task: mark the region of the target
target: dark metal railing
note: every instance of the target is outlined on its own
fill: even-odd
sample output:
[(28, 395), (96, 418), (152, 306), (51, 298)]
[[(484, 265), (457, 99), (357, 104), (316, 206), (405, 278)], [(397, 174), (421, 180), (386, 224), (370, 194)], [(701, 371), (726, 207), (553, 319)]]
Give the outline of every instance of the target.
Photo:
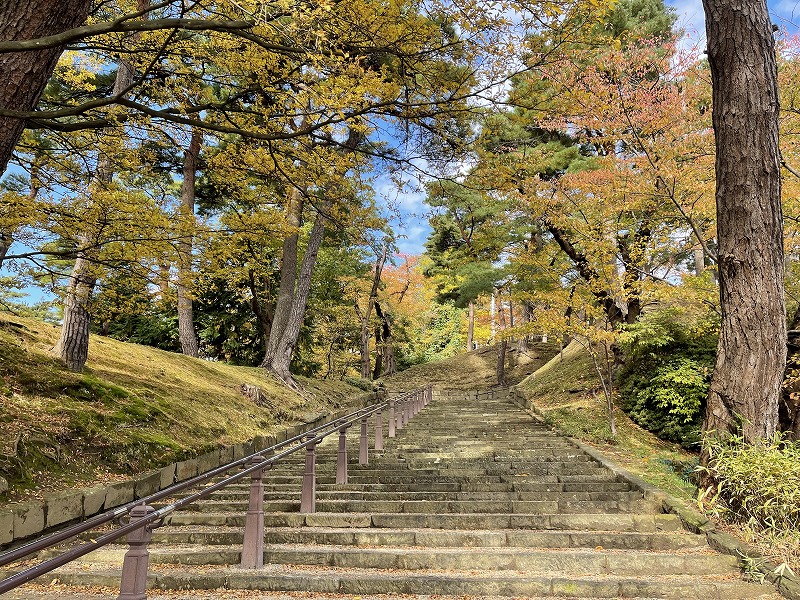
[[(351, 426), (360, 422), (359, 464), (368, 464), (368, 419), (375, 414), (375, 450), (383, 450), (383, 411), (388, 408), (388, 435), (391, 439), (431, 400), (432, 390), (429, 386), (409, 392), (352, 412), (342, 417), (318, 426), (272, 446), (129, 503), (0, 554), (0, 567), (14, 563), (113, 521), (120, 521), (119, 527), (0, 581), (0, 594), (15, 588), (127, 535), (129, 547), (123, 562), (119, 600), (140, 600), (144, 598), (149, 560), (147, 547), (154, 529), (163, 525), (170, 514), (250, 475), (251, 479), (249, 504), (246, 516), (241, 567), (256, 568), (263, 565), (264, 493), (263, 488), (263, 473), (285, 458), (303, 449), (306, 453), (301, 496), (300, 512), (311, 513), (315, 512), (316, 482), (316, 446), (331, 434), (339, 432), (339, 445), (337, 455), (336, 484), (346, 484), (348, 480), (346, 434)], [(236, 468), (241, 468), (238, 472), (189, 495), (156, 509), (151, 504), (197, 486)]]

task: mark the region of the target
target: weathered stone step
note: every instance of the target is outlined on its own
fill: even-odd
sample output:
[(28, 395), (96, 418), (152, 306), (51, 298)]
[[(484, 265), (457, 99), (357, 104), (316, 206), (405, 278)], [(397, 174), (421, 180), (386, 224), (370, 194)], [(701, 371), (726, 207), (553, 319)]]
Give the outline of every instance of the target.
[[(660, 509), (660, 504), (644, 500), (619, 501), (605, 500), (573, 501), (569, 500), (515, 501), (457, 501), (414, 500), (354, 501), (321, 500), (316, 503), (317, 510), (321, 512), (366, 512), (425, 513), (429, 512), (457, 514), (464, 513), (514, 513), (518, 514), (573, 513), (652, 513)], [(227, 501), (201, 501), (194, 504), (187, 505), (186, 509), (204, 512), (247, 511), (247, 503)], [(296, 501), (265, 501), (265, 512), (299, 512), (300, 502)]]
[[(270, 527), (265, 532), (265, 542), (272, 544), (322, 544), (366, 546), (486, 547), (577, 548), (631, 549), (642, 550), (683, 550), (705, 548), (705, 537), (684, 532), (668, 533), (563, 531), (499, 530), (381, 529), (372, 528), (293, 527)], [(243, 530), (238, 527), (167, 527), (156, 530), (153, 536), (153, 542), (168, 544), (239, 545), (243, 543)]]
[[(586, 483), (500, 483), (482, 483), (438, 482), (397, 484), (377, 483), (354, 483), (342, 484), (328, 483), (322, 484), (318, 483), (316, 488), (320, 491), (376, 491), (399, 492), (453, 491), (472, 492), (534, 492), (538, 491), (549, 492), (609, 492), (630, 491), (631, 487), (628, 483), (610, 482)], [(296, 492), (300, 490), (300, 484), (265, 484), (265, 491), (289, 491)], [(234, 484), (225, 489), (242, 493), (249, 493), (249, 484)]]
[[(283, 512), (264, 514), (265, 527), (311, 527), (364, 528), (474, 530), (502, 529), (543, 530), (565, 530), (651, 533), (683, 531), (678, 516), (667, 514), (537, 514), (452, 514), (398, 513), (320, 513), (309, 514)], [(167, 516), (166, 524), (173, 526), (222, 526), (243, 527), (245, 518), (244, 513), (181, 512)]]
[[(448, 491), (426, 492), (383, 491), (316, 490), (317, 501), (355, 500), (368, 501), (434, 501), (438, 502), (459, 501), (487, 501), (491, 502), (516, 501), (606, 501), (629, 502), (643, 498), (641, 493), (632, 491), (590, 492), (540, 491), (530, 492), (505, 491), (493, 492), (452, 492)], [(249, 497), (248, 491), (220, 491), (209, 494), (208, 499), (213, 501), (226, 500), (245, 502)], [(297, 490), (284, 490), (280, 491), (266, 491), (263, 496), (270, 501), (288, 500), (293, 501), (297, 496)]]
[[(534, 550), (518, 548), (471, 548), (437, 547), (432, 549), (419, 547), (381, 548), (327, 545), (323, 547), (312, 545), (275, 545), (264, 547), (264, 563), (268, 564), (367, 569), (474, 571), (522, 571), (528, 574), (557, 572), (581, 575), (628, 575), (651, 576), (690, 573), (695, 576), (734, 572), (737, 566), (736, 558), (728, 555), (691, 553), (672, 554), (656, 552), (597, 550), (592, 551), (567, 549), (551, 550)], [(150, 549), (150, 561), (155, 564), (208, 565), (238, 565), (241, 560), (241, 546), (196, 546), (188, 548), (159, 546)], [(120, 564), (126, 551), (125, 546), (109, 546), (88, 555), (86, 562)]]
[[(296, 570), (285, 567), (266, 567), (260, 570), (250, 571), (233, 568), (218, 568), (195, 574), (180, 567), (171, 569), (164, 566), (154, 566), (148, 578), (148, 587), (160, 589), (239, 589), (273, 591), (294, 591), (335, 594), (372, 594), (451, 595), (525, 597), (659, 598), (696, 600), (733, 600), (766, 597), (763, 587), (741, 581), (737, 578), (668, 576), (640, 578), (610, 576), (599, 578), (571, 577), (563, 575), (524, 576), (516, 572), (464, 573), (423, 572), (399, 574), (395, 571), (383, 573), (352, 569), (327, 569), (315, 571), (304, 568)], [(119, 582), (119, 572), (114, 570), (68, 570), (62, 567), (53, 577), (62, 584), (116, 586)]]

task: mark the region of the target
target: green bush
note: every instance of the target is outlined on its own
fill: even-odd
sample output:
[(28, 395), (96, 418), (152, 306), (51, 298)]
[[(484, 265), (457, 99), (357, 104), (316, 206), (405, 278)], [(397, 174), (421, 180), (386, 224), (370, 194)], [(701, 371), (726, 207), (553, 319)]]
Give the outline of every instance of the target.
[(729, 520), (762, 530), (780, 533), (800, 532), (800, 442), (791, 442), (776, 434), (772, 439), (766, 440), (760, 445), (746, 445), (740, 437), (732, 436), (724, 440), (710, 439), (705, 442), (710, 455), (708, 472), (717, 485), (717, 493), (711, 505)]
[(362, 390), (370, 392), (374, 391), (375, 387), (374, 383), (369, 380), (363, 379), (358, 377), (347, 376), (343, 378), (343, 381), (352, 386)]
[(712, 312), (704, 312), (682, 307), (669, 306), (646, 313), (634, 324), (629, 325), (620, 337), (620, 345), (626, 357), (626, 363), (619, 376), (620, 395), (623, 408), (636, 423), (664, 439), (679, 443), (687, 449), (699, 448), (701, 423), (715, 354), (718, 326), (716, 315)]
[(664, 439), (678, 443), (688, 448), (699, 446), (701, 421), (708, 389), (710, 372), (706, 362), (684, 356), (678, 356), (663, 362), (655, 360), (646, 361), (647, 369), (628, 375), (621, 389), (623, 408), (635, 422)]

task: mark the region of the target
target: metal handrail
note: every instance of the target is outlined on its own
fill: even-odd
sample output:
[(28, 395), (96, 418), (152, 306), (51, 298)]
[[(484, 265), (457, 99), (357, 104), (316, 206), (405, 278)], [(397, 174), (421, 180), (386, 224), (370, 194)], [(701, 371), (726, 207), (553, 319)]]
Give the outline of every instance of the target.
[[(136, 530), (148, 525), (159, 527), (170, 513), (222, 489), (256, 471), (269, 469), (280, 460), (300, 450), (316, 445), (330, 435), (368, 417), (395, 402), (419, 392), (415, 390), (370, 406), (359, 409), (254, 453), (145, 497), (133, 501), (83, 522), (69, 527), (19, 547), (0, 554), (0, 566), (4, 566), (119, 518), (135, 506), (143, 506), (195, 486), (234, 468), (248, 465), (247, 467), (221, 481), (160, 508), (149, 514), (69, 550), (59, 555), (28, 568), (0, 581), (0, 594), (15, 588), (112, 542)], [(304, 439), (302, 443), (267, 458), (262, 456)]]

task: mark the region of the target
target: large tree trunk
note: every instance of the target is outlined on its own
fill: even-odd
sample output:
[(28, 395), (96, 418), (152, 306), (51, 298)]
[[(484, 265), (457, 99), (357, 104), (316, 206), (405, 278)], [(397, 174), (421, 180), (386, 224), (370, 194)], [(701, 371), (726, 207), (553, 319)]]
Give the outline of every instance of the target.
[(748, 443), (754, 443), (775, 433), (778, 421), (778, 403), (786, 356), (786, 322), (783, 277), (782, 215), (778, 123), (779, 102), (777, 82), (776, 53), (772, 27), (765, 0), (704, 0), (706, 19), (708, 57), (711, 69), (713, 92), (713, 123), (716, 140), (716, 190), (720, 288), (722, 318), (719, 345), (703, 426), (704, 432), (740, 432)]
[(382, 271), (388, 252), (388, 246), (384, 244), (381, 254), (376, 263), (372, 285), (366, 309), (362, 317), (360, 342), (361, 358), (361, 377), (364, 379), (370, 379), (369, 327), (372, 310), (377, 298), (378, 288), (380, 283)]
[(467, 351), (470, 351), (474, 349), (474, 330), (475, 312), (475, 308), (474, 301), (470, 301), (468, 307), (468, 318), (467, 341)]
[(383, 374), (388, 376), (396, 374), (397, 370), (396, 359), (390, 320), (389, 315), (376, 300), (375, 305), (376, 314), (380, 321), (376, 328), (376, 346), (377, 350), (376, 363), (373, 372), (373, 379), (378, 379), (382, 374), (381, 370), (383, 367)]
[(292, 229), (289, 235), (284, 239), (282, 253), (279, 288), (265, 354), (261, 366), (269, 369), (271, 364), (275, 361), (279, 345), (293, 308), (297, 278), (298, 240), (304, 202), (303, 194), (298, 189), (293, 187), (290, 192), (287, 209), (287, 223)]
[(179, 214), (179, 222), (183, 232), (178, 241), (178, 264), (177, 301), (179, 338), (183, 354), (193, 357), (197, 357), (199, 353), (199, 344), (193, 321), (193, 306), (191, 286), (192, 274), (192, 257), (193, 235), (195, 227), (195, 182), (198, 158), (200, 150), (202, 135), (198, 129), (193, 129), (189, 147), (185, 153), (183, 168), (183, 180), (181, 194), (181, 204)]
[(310, 290), (313, 273), (320, 247), (324, 237), (325, 218), (321, 211), (315, 219), (301, 266), (296, 292), (286, 324), (274, 357), (270, 363), (263, 366), (291, 386), (297, 387), (291, 375), (290, 368), (291, 360), (296, 346), (303, 320)]
[[(0, 40), (6, 41), (34, 39), (59, 33), (81, 25), (86, 20), (91, 4), (91, 0), (39, 0), (17, 1), (0, 2)], [(50, 76), (64, 48), (58, 47), (37, 51), (0, 53), (0, 109), (28, 112), (35, 108)], [(13, 150), (24, 128), (24, 121), (7, 117), (0, 117), (0, 175), (5, 171)]]

